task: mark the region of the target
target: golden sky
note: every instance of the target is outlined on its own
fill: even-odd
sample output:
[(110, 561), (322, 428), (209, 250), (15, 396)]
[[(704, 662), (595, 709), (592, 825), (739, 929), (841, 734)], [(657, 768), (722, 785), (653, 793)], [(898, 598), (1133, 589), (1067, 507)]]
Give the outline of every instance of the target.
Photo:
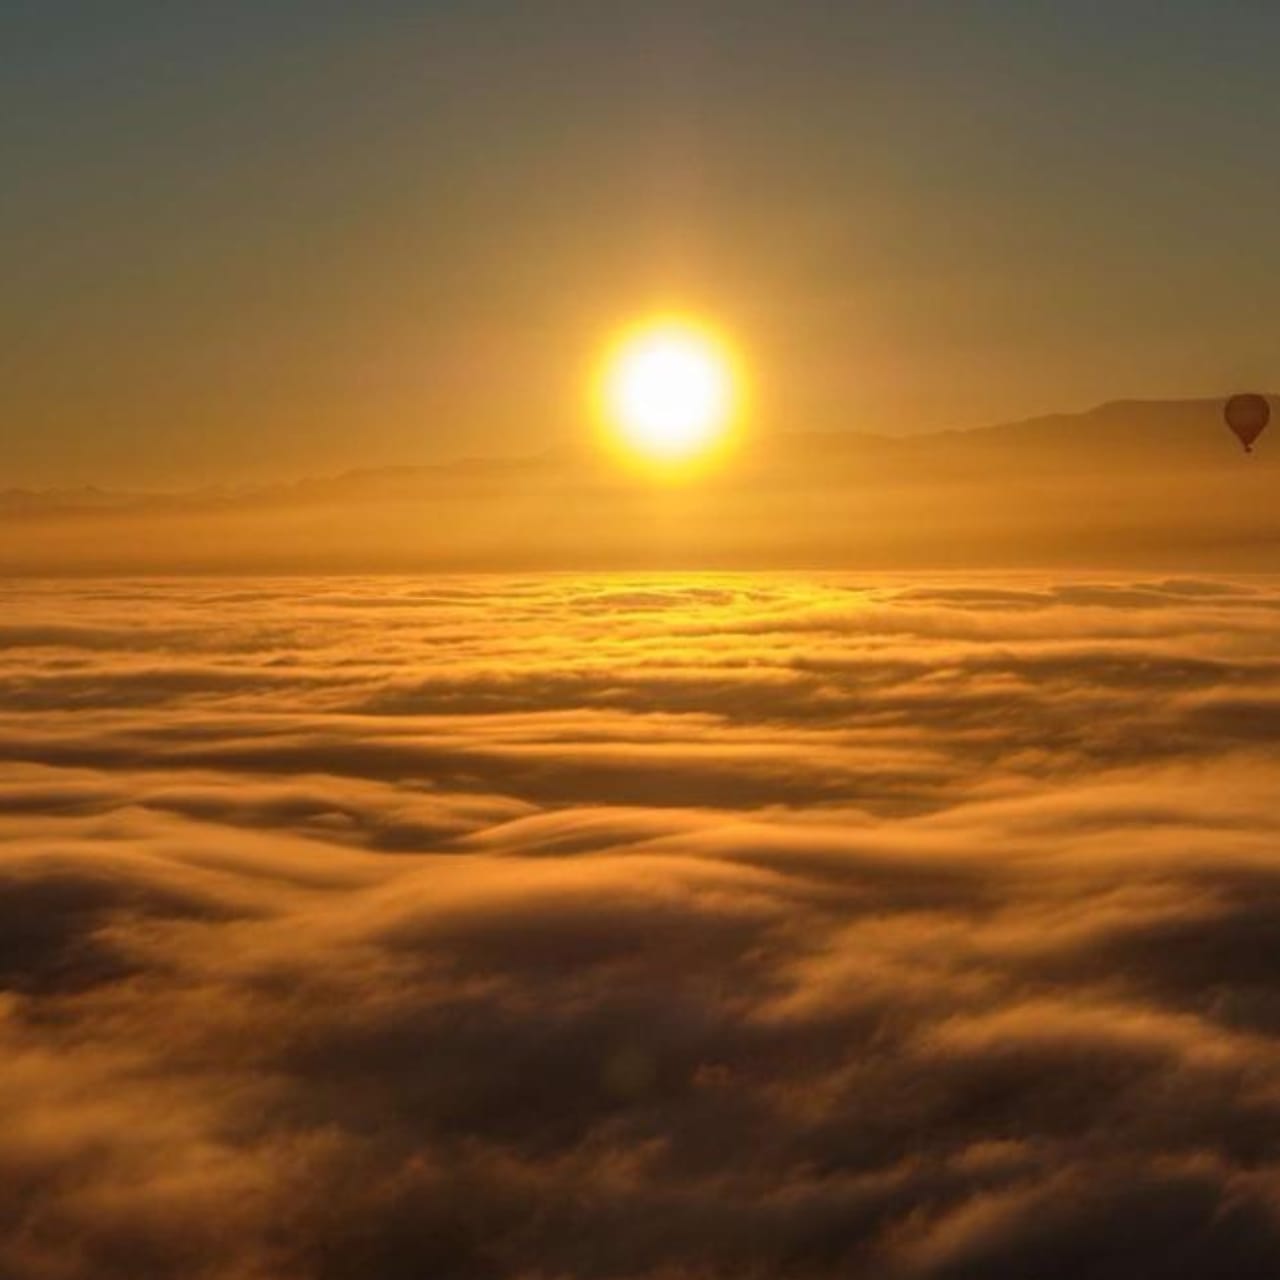
[(1266, 295), (1280, 196), (1269, 157), (1278, 112), (1270, 56), (1280, 22), (1269, 6), (1140, 0), (1113, 8), (1016, 3), (885, 5), (667, 0), (646, 4), (377, 1), (366, 4), (142, 4), (112, 11), (79, 1), (12, 8), (0, 20), (9, 65), (0, 112), (6, 167), (0, 485), (193, 487), (230, 480), (296, 477), (478, 454), (522, 456), (580, 441), (587, 429), (585, 380), (609, 334), (655, 308), (690, 308), (731, 332), (754, 366), (761, 430), (870, 429), (904, 432), (992, 422), (1128, 396), (1192, 396), (1274, 384), (1279, 320)]

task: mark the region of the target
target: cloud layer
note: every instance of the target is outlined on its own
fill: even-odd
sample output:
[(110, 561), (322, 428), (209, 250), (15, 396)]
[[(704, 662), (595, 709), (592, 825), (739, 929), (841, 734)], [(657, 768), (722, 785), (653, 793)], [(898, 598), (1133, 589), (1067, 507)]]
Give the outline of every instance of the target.
[(727, 576), (36, 582), (0, 591), (0, 1273), (29, 1280), (555, 1277), (1272, 1277), (1280, 1272), (1280, 590), (1272, 581)]

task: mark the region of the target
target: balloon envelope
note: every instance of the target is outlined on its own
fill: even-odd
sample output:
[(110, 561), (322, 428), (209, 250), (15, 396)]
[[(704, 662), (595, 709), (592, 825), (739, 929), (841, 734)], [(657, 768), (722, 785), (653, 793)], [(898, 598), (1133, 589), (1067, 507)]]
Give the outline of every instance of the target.
[(1241, 442), (1247, 452), (1251, 451), (1254, 443), (1269, 423), (1271, 415), (1269, 403), (1265, 397), (1255, 394), (1240, 394), (1231, 397), (1225, 406), (1224, 415), (1227, 424)]

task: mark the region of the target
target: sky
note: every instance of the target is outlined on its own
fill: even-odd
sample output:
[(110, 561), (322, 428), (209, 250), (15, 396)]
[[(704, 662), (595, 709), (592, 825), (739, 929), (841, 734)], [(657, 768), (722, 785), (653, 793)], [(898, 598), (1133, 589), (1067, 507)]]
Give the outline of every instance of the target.
[(1271, 160), (1280, 114), (1273, 61), (1280, 11), (1249, 0), (917, 3), (475, 0), (471, 3), (226, 0), (223, 4), (8, 0), (0, 5), (0, 250), (5, 282), (0, 308), (0, 486), (195, 487), (468, 456), (525, 455), (576, 444), (585, 434), (587, 370), (612, 331), (658, 306), (678, 305), (715, 319), (747, 353), (759, 430), (862, 429), (910, 432), (1004, 420), (1127, 396), (1192, 396), (1275, 383), (1280, 320), (1264, 286), (1279, 270), (1280, 176)]

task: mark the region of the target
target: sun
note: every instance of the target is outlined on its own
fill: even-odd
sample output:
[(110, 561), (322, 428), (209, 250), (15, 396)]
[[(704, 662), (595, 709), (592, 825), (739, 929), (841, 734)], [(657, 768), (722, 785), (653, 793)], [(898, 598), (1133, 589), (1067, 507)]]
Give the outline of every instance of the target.
[(642, 325), (624, 336), (605, 361), (602, 391), (604, 415), (616, 441), (637, 459), (660, 465), (686, 464), (705, 457), (724, 443), (737, 410), (738, 384), (735, 363), (726, 345), (707, 329), (684, 320), (658, 320)]

